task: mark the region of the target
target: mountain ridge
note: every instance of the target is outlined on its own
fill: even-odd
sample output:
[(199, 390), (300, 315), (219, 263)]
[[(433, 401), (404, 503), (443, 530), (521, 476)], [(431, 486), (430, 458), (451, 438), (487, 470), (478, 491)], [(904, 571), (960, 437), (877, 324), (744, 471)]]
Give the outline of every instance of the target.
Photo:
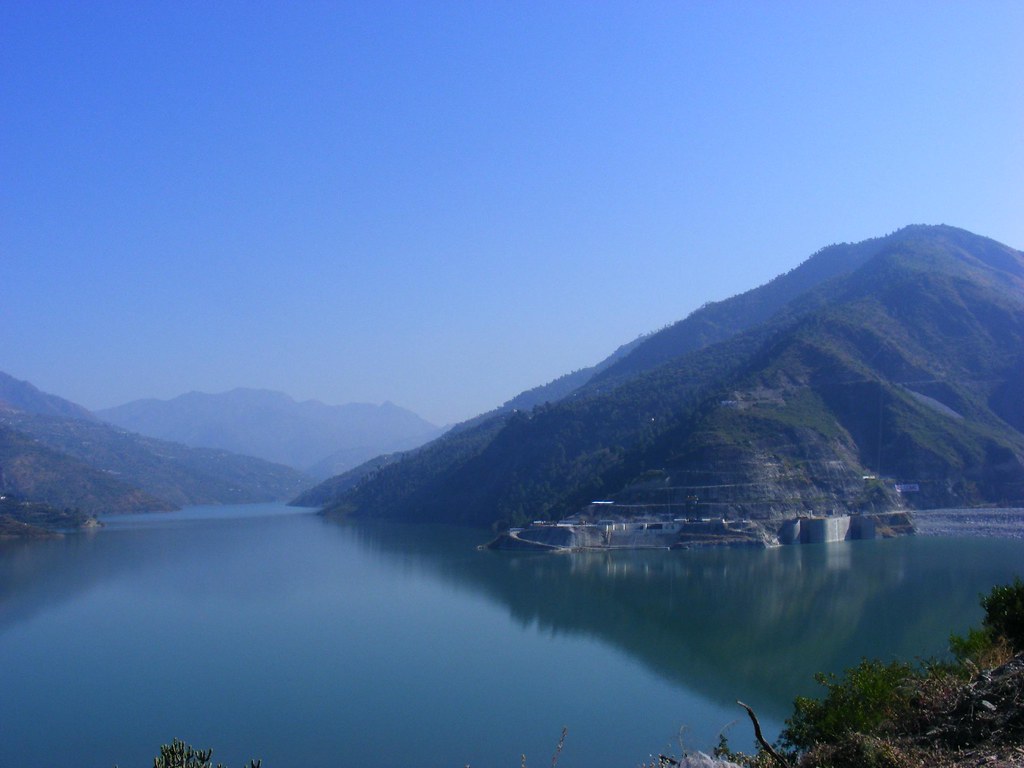
[(0, 371), (0, 410), (22, 411), (39, 415), (61, 416), (86, 420), (95, 420), (95, 416), (84, 407), (54, 395), (44, 393), (29, 382), (20, 380)]
[[(644, 340), (627, 355), (557, 402), (490, 418), (455, 445), (451, 435), (380, 468), (340, 494), (320, 499), (335, 511), (358, 515), (499, 525), (572, 512), (596, 497), (637, 502), (701, 487), (703, 512), (772, 517), (825, 509), (838, 511), (944, 502), (998, 501), (1024, 497), (1024, 437), (1016, 427), (1022, 413), (1010, 394), (1023, 378), (1020, 363), (1024, 340), (1024, 256), (1014, 249), (954, 227), (916, 225), (861, 243), (827, 247), (766, 285), (704, 308)], [(896, 476), (881, 482), (863, 480), (878, 473), (878, 456), (903, 457), (880, 469)], [(712, 491), (727, 477), (753, 491)], [(895, 490), (900, 479), (920, 488), (916, 497)], [(961, 415), (958, 421), (935, 407), (934, 403)], [(708, 329), (724, 337), (708, 343)]]

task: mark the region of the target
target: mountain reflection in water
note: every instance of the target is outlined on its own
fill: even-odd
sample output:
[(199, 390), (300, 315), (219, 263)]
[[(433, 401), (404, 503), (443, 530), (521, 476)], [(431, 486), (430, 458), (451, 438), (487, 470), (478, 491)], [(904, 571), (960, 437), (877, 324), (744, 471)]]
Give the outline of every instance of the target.
[[(950, 632), (961, 632), (981, 619), (978, 595), (1008, 578), (1022, 549), (1020, 542), (913, 538), (788, 547), (770, 550), (746, 549), (553, 553), (468, 552), (471, 544), (485, 536), (442, 527), (353, 525), (354, 536), (383, 556), (402, 559), (407, 566), (431, 571), (464, 588), (473, 588), (504, 605), (522, 626), (534, 625), (551, 633), (581, 633), (616, 645), (660, 674), (726, 705), (740, 699), (760, 702), (764, 714), (780, 719), (788, 715), (794, 694), (815, 692), (814, 671), (837, 672), (865, 657), (914, 659), (945, 654)], [(453, 536), (462, 540), (466, 552), (454, 557), (449, 545)]]

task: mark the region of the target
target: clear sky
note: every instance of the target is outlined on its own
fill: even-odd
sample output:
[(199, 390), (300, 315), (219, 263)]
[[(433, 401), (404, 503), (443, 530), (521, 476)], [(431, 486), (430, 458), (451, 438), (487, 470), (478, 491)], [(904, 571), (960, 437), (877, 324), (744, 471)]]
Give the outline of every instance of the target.
[(329, 403), (394, 401), (439, 424), (470, 417), (540, 383), (599, 361), (619, 345), (790, 269), (823, 245), (883, 235), (909, 223), (950, 223), (1024, 249), (1024, 2), (1006, 2), (499, 2), (52, 2), (4, 0), (0, 16), (0, 370), (91, 408), (240, 386), (267, 388)]

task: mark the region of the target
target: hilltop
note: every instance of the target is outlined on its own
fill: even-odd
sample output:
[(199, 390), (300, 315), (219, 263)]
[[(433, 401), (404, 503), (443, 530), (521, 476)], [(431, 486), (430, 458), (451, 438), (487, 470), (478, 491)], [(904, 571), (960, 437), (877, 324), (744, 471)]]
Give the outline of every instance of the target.
[(330, 481), (300, 497), (299, 502), (326, 504), (332, 512), (361, 516), (499, 526), (574, 512), (594, 498), (653, 505), (710, 516), (772, 518), (808, 512), (842, 512), (914, 507), (1020, 503), (1024, 496), (1024, 412), (1018, 392), (1024, 391), (1024, 254), (989, 239), (949, 226), (910, 226), (884, 237), (823, 248), (790, 272), (731, 299), (708, 304), (674, 325), (642, 339), (547, 401), (476, 418), (420, 449)]

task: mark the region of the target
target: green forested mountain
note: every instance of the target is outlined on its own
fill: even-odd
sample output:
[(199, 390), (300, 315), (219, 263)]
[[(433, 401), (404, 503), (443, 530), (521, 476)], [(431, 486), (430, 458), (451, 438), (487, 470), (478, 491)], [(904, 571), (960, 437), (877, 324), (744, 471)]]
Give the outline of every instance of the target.
[(171, 505), (152, 496), (116, 477), (67, 454), (48, 447), (26, 434), (0, 422), (0, 494), (15, 499), (43, 503), (58, 509), (76, 510), (85, 514), (172, 509)]
[(790, 272), (755, 290), (702, 308), (684, 320), (646, 338), (557, 401), (477, 419), (417, 451), (379, 467), (358, 482), (322, 486), (309, 497), (334, 509), (360, 515), (497, 525), (568, 513), (595, 498), (682, 505), (703, 515), (772, 516), (814, 510), (1020, 502), (1024, 494), (1024, 254), (995, 242), (952, 227), (914, 226), (864, 243), (827, 247)]

